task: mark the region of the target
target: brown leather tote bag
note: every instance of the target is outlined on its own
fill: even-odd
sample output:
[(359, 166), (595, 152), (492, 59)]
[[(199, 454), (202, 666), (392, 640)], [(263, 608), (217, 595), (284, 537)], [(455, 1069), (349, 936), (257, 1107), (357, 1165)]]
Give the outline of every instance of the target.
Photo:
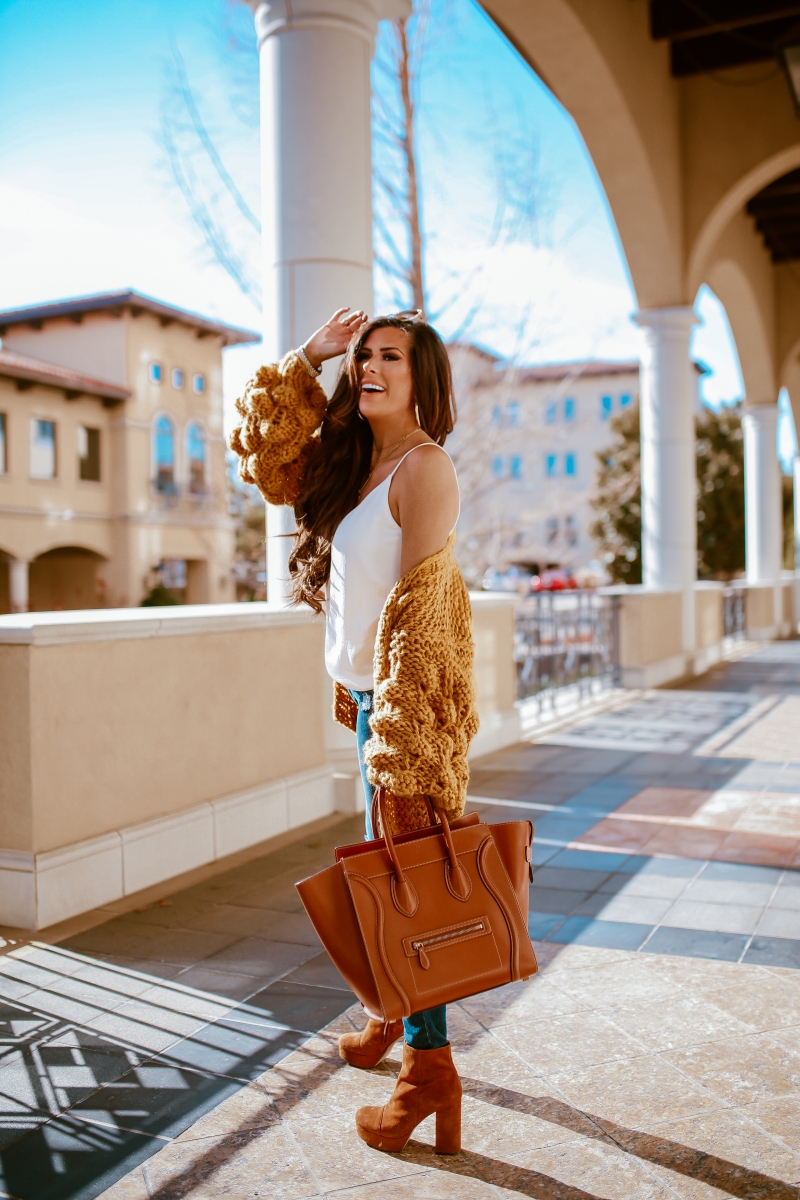
[(527, 929), (528, 888), (533, 827), (529, 820), (489, 826), (474, 813), (449, 825), (445, 812), (438, 810), (439, 825), (392, 837), (385, 815), (385, 795), (380, 788), (377, 801), (384, 838), (336, 849), (337, 864), (295, 885), (321, 941), (354, 993), (370, 1012), (390, 1021), (533, 975), (538, 968)]

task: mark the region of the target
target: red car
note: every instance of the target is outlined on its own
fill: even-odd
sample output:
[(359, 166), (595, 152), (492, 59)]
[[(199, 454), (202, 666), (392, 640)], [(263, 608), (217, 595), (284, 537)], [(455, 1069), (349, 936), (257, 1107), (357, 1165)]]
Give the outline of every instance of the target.
[(558, 568), (543, 571), (540, 575), (531, 576), (531, 592), (571, 590), (578, 589), (579, 585), (569, 570), (562, 568)]

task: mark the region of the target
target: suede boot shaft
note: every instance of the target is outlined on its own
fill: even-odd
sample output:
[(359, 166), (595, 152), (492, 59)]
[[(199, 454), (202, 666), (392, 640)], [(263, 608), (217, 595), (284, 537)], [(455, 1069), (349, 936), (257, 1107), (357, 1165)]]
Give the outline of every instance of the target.
[(355, 1116), (358, 1135), (373, 1148), (391, 1152), (402, 1150), (416, 1127), (429, 1115), (436, 1113), (436, 1153), (454, 1154), (460, 1151), (462, 1086), (453, 1062), (450, 1045), (438, 1049), (418, 1050), (404, 1043), (402, 1068), (389, 1102), (382, 1107), (371, 1106), (360, 1109)]

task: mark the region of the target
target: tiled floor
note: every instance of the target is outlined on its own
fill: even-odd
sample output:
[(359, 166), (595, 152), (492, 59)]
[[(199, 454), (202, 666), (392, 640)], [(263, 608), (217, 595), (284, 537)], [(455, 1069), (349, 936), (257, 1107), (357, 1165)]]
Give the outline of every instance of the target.
[(354, 1138), (351, 1115), (358, 1105), (389, 1094), (394, 1061), (370, 1074), (343, 1067), (332, 1046), (353, 998), (323, 952), (301, 909), (293, 883), (330, 862), (333, 846), (359, 837), (357, 818), (136, 911), (119, 915), (57, 946), (25, 944), (0, 956), (0, 1193), (24, 1200), (124, 1200), (235, 1197), (465, 1198), (517, 1194), (555, 1200), (737, 1196), (800, 1200), (800, 745), (793, 704), (800, 698), (800, 643), (774, 647), (717, 670), (689, 689), (636, 695), (537, 744), (516, 746), (479, 763), (471, 782), (472, 803), (490, 822), (532, 816), (536, 830), (530, 927), (544, 968), (536, 980), (463, 1002), (452, 1009), (453, 1040), (467, 1093), (464, 1153), (452, 1161), (431, 1155), (427, 1125), (401, 1156), (375, 1155)]
[(364, 1020), (357, 1005), (104, 1193), (104, 1200), (178, 1200), (183, 1197), (341, 1198), (348, 1200), (485, 1200), (514, 1194), (544, 1200), (708, 1200), (722, 1196), (798, 1200), (800, 1184), (800, 973), (770, 968), (573, 947), (539, 946), (543, 968), (537, 978), (453, 1005), (448, 1012), (454, 1057), (464, 1085), (463, 1152), (450, 1159), (432, 1154), (433, 1120), (423, 1123), (403, 1153), (390, 1155), (368, 1149), (356, 1136), (352, 1112), (363, 1103), (385, 1103), (400, 1064), (397, 1047), (378, 1069), (366, 1073), (344, 1065), (336, 1054), (336, 1035)]
[(469, 783), (474, 806), (490, 823), (528, 814), (536, 822), (535, 875), (530, 894), (530, 935), (560, 944), (583, 944), (655, 954), (676, 954), (800, 969), (800, 641), (774, 645), (714, 670), (688, 689), (652, 692), (599, 717), (590, 718), (540, 744), (503, 752), (483, 760)]
[(310, 838), (134, 912), (124, 914), (56, 946), (30, 943), (0, 956), (0, 1194), (27, 1200), (89, 1200), (191, 1126), (205, 1113), (261, 1075), (350, 1005), (353, 997), (323, 951), (299, 903), (293, 882), (329, 864), (334, 845), (358, 838), (362, 821), (349, 819)]

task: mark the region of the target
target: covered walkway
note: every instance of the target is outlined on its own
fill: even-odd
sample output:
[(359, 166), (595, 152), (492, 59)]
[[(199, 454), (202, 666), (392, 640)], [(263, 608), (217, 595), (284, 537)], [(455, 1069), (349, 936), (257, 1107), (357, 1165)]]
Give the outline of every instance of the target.
[(400, 1061), (396, 1050), (371, 1074), (345, 1067), (335, 1054), (335, 1036), (360, 1015), (299, 909), (292, 882), (330, 862), (332, 845), (356, 838), (358, 817), (168, 897), (140, 899), (136, 911), (123, 911), (125, 901), (80, 920), (87, 928), (54, 944), (19, 940), (12, 930), (0, 970), (5, 1025), (0, 1070), (2, 1192), (22, 1200), (176, 1200), (180, 1197), (346, 1197), (351, 1200), (519, 1195), (557, 1200), (800, 1196), (800, 644), (754, 648), (683, 690), (617, 694), (605, 709), (538, 742), (514, 747), (482, 760), (472, 775), (473, 804), (491, 821), (529, 815), (536, 821), (536, 873), (531, 895), (531, 928), (542, 968), (537, 978), (452, 1007), (452, 1039), (465, 1086), (464, 1152), (453, 1160), (433, 1156), (426, 1125), (401, 1155), (383, 1156), (359, 1143), (351, 1121), (355, 1107), (387, 1097)]

